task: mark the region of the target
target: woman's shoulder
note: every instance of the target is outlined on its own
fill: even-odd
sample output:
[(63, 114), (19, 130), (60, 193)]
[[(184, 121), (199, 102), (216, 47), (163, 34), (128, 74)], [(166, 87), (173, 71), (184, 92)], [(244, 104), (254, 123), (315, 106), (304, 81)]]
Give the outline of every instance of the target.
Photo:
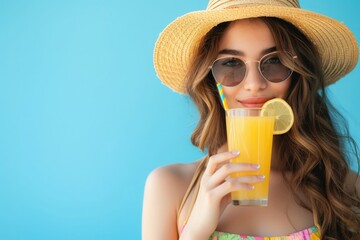
[[(178, 230), (177, 225), (177, 211), (181, 203), (183, 197), (191, 181), (193, 175), (198, 165), (198, 161), (193, 163), (185, 164), (174, 164), (160, 167), (153, 170), (148, 176), (146, 182), (144, 191), (142, 224), (143, 228), (143, 235), (147, 237), (154, 236), (152, 239), (177, 239)], [(165, 228), (167, 231), (163, 232)]]
[(179, 191), (180, 189), (187, 188), (192, 178), (193, 174), (194, 174), (199, 163), (197, 160), (196, 162), (188, 163), (174, 164), (162, 166), (157, 168), (150, 172), (147, 178), (146, 182), (146, 186), (154, 186), (160, 187), (164, 190), (168, 189), (170, 191)]
[[(159, 167), (151, 171), (146, 180), (144, 192), (142, 222), (142, 230), (143, 238), (159, 239), (159, 237), (163, 239), (178, 239), (177, 211), (181, 203), (183, 197), (189, 185), (198, 165), (198, 161), (193, 163), (183, 164), (175, 164)], [(158, 225), (160, 221), (162, 224)]]
[(183, 197), (186, 191), (197, 168), (199, 161), (190, 163), (174, 164), (159, 167), (150, 172), (147, 178), (145, 186), (145, 194), (147, 193), (157, 198), (170, 201), (175, 204), (175, 208), (180, 204)]

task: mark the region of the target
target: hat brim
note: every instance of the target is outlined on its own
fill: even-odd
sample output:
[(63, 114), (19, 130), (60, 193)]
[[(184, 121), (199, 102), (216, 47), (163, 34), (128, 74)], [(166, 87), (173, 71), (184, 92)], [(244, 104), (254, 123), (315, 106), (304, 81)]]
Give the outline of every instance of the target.
[(176, 92), (186, 93), (185, 82), (185, 77), (201, 40), (206, 33), (219, 23), (241, 19), (259, 17), (276, 17), (282, 19), (291, 23), (304, 33), (317, 48), (320, 55), (326, 86), (333, 83), (351, 71), (357, 64), (359, 52), (357, 42), (352, 32), (342, 23), (326, 16), (299, 8), (263, 5), (250, 5), (239, 8), (235, 8), (216, 10), (207, 10), (192, 12), (178, 18), (168, 25), (160, 35), (155, 45), (154, 54), (154, 64), (156, 72), (162, 82)]

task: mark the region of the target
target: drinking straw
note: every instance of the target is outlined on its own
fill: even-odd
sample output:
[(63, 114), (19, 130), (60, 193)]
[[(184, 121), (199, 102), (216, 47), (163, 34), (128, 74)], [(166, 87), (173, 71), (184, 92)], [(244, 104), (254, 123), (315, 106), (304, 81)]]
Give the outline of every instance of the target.
[(229, 109), (228, 106), (223, 90), (222, 85), (221, 83), (217, 83), (217, 87), (219, 92), (220, 97), (222, 101), (224, 109), (227, 110)]

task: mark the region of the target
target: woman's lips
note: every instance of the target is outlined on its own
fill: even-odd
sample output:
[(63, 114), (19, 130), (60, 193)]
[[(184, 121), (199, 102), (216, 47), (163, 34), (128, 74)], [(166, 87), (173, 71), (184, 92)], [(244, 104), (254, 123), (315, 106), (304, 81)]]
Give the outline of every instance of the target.
[(265, 102), (271, 99), (271, 98), (253, 97), (251, 98), (247, 98), (239, 100), (243, 107), (250, 108), (258, 108), (262, 107)]

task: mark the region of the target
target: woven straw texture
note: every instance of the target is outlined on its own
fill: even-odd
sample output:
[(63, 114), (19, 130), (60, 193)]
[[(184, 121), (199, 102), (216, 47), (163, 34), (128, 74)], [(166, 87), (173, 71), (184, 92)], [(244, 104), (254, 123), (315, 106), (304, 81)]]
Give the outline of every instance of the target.
[(351, 71), (357, 64), (359, 53), (358, 44), (352, 32), (342, 23), (326, 16), (299, 8), (298, 2), (294, 0), (238, 0), (236, 1), (222, 0), (209, 1), (208, 10), (192, 12), (178, 18), (168, 25), (159, 36), (154, 48), (154, 64), (156, 72), (161, 81), (173, 90), (180, 93), (185, 93), (185, 76), (201, 39), (211, 28), (222, 22), (240, 19), (265, 16), (281, 18), (291, 23), (302, 31), (313, 43), (319, 51), (326, 82), (326, 85), (332, 84)]

